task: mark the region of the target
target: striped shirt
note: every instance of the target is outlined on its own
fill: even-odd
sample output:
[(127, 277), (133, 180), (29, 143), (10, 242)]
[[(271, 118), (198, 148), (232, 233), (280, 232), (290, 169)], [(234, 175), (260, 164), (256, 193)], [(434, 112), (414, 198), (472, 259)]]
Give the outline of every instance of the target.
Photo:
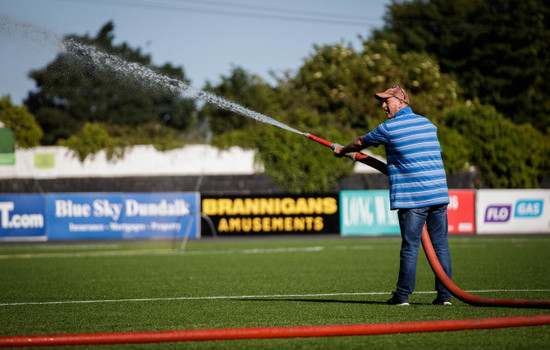
[(371, 132), (365, 135), (364, 139), (369, 146), (377, 147), (381, 144), (385, 145), (389, 176), (390, 197), (391, 209), (410, 208), (416, 208), (440, 204), (449, 204), (449, 198), (445, 172), (441, 156), (442, 151), (437, 136), (437, 128), (425, 117), (414, 114), (410, 106), (400, 110), (393, 118), (378, 126)]

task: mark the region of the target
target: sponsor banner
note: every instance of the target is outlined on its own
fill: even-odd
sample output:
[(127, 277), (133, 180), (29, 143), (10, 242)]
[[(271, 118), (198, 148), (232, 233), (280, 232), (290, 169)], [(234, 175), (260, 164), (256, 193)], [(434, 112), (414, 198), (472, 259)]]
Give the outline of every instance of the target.
[(371, 235), (400, 234), (397, 211), (390, 211), (389, 190), (371, 190), (367, 191), (340, 191), (340, 231), (343, 236), (362, 235)]
[(199, 193), (60, 193), (46, 195), (47, 213), (47, 235), (49, 239), (115, 239), (158, 238), (180, 236), (187, 234), (189, 238), (200, 238)]
[[(371, 235), (400, 234), (397, 211), (390, 211), (389, 194), (389, 190), (370, 190), (368, 191), (342, 191), (340, 194), (340, 214), (341, 232), (343, 236), (352, 235)], [(462, 233), (475, 233), (475, 194), (473, 190), (449, 190), (450, 201), (448, 212), (449, 234)]]
[(44, 195), (34, 194), (16, 194), (12, 195), (6, 194), (0, 194), (0, 240), (46, 240), (45, 223), (45, 199)]
[(299, 233), (307, 234), (312, 233), (337, 233), (339, 228), (338, 215), (338, 201), (336, 195), (302, 196), (288, 195), (290, 196), (238, 196), (202, 197), (202, 212), (211, 218), (219, 235), (260, 235), (264, 234)]
[(482, 234), (517, 233), (550, 233), (550, 190), (536, 189), (520, 189), (516, 190), (481, 190), (477, 191), (476, 214), (477, 233)]
[(471, 234), (475, 233), (475, 192), (472, 190), (449, 190), (450, 202), (448, 206), (448, 224), (449, 234)]

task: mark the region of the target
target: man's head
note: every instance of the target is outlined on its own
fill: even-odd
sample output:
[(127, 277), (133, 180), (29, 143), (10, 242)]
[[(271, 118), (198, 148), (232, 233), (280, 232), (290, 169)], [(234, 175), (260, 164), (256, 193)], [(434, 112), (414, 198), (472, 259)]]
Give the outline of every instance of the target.
[(397, 85), (395, 85), (383, 92), (377, 93), (376, 92), (375, 96), (378, 100), (382, 101), (382, 107), (386, 113), (389, 118), (393, 118), (397, 112), (403, 108), (407, 107), (409, 103), (409, 98), (406, 92), (402, 88)]

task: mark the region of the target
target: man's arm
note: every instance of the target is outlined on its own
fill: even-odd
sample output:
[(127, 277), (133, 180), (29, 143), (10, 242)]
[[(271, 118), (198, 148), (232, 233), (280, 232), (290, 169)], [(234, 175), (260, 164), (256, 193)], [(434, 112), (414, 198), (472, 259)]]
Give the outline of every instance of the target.
[(334, 149), (334, 155), (338, 157), (342, 157), (349, 153), (354, 153), (359, 151), (367, 147), (368, 145), (365, 141), (363, 136), (361, 136), (356, 139), (352, 141), (348, 144), (344, 146), (336, 146)]

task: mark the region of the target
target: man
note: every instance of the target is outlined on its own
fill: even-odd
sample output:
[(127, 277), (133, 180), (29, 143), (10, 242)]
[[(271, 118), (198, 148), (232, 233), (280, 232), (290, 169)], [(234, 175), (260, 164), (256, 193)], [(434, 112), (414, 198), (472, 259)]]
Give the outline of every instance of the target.
[[(424, 223), (426, 225), (437, 256), (445, 272), (451, 278), (451, 262), (447, 236), (448, 227), (447, 214), (447, 207), (449, 200), (446, 176), (441, 157), (441, 149), (437, 136), (437, 128), (425, 117), (414, 114), (409, 104), (409, 98), (404, 89), (396, 85), (383, 92), (376, 93), (375, 97), (382, 102), (382, 107), (389, 119), (369, 133), (356, 139), (345, 146), (337, 145), (334, 149), (334, 154), (339, 157), (362, 150), (366, 147), (384, 145), (386, 152), (389, 180), (391, 210), (398, 209), (398, 216), (402, 238), (399, 273), (396, 290), (387, 303), (391, 305), (409, 305), (409, 295), (413, 293), (415, 285), (417, 259)], [(436, 277), (437, 298), (432, 302), (436, 305), (451, 305), (451, 294)]]

